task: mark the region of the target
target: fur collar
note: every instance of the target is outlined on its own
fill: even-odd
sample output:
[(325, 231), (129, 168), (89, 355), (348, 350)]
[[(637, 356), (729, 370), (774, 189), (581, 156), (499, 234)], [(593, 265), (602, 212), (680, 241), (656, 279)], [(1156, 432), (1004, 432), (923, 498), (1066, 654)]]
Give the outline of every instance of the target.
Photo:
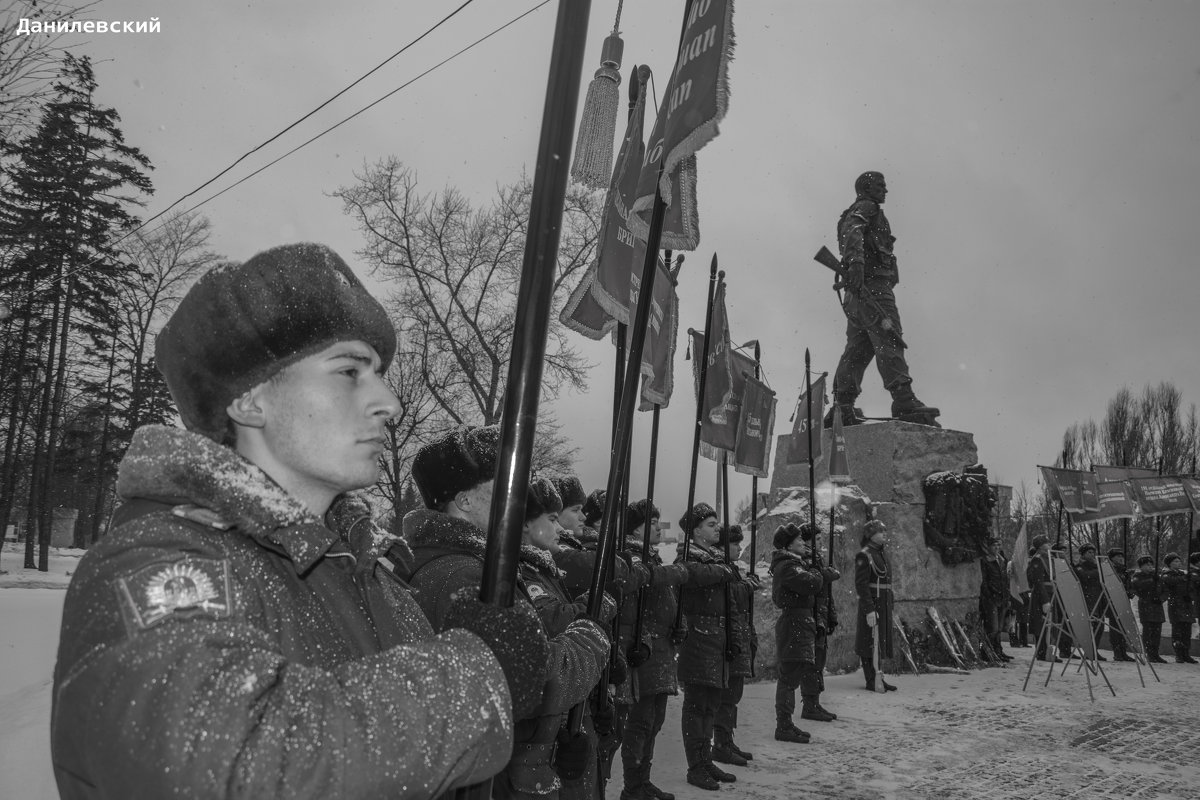
[[(486, 552), (486, 534), (474, 524), (438, 511), (426, 509), (418, 509), (408, 513), (402, 521), (404, 536), (415, 551), (434, 549), (449, 550), (471, 555), (483, 560)], [(539, 570), (550, 572), (556, 576), (560, 574), (549, 552), (522, 543), (519, 555), (520, 561)]]

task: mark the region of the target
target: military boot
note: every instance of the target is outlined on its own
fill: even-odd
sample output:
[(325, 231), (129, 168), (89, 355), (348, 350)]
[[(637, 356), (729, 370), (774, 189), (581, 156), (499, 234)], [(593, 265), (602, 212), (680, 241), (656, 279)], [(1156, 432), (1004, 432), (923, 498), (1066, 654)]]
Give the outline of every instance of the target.
[(777, 726), (775, 732), (775, 739), (779, 741), (806, 744), (811, 741), (811, 735), (795, 726), (790, 720), (781, 720), (777, 720)]
[(833, 425), (835, 408), (841, 409), (843, 427), (862, 424), (865, 420), (862, 410), (854, 406), (854, 397), (844, 401), (835, 394), (834, 400), (824, 418), (823, 427), (829, 430)]
[(817, 701), (816, 696), (812, 695), (803, 695), (803, 706), (801, 714), (802, 719), (824, 722), (832, 722), (836, 717), (822, 709)]
[(747, 761), (753, 760), (753, 755), (749, 752), (739, 747), (733, 740), (731, 735), (728, 743), (731, 750)]
[(717, 733), (714, 737), (714, 743), (711, 752), (712, 759), (717, 762), (729, 764), (736, 766), (746, 766), (748, 761), (735, 750), (730, 736)]
[(917, 399), (910, 386), (905, 385), (892, 392), (893, 399), (891, 407), (892, 416), (898, 420), (937, 427), (942, 427), (936, 420), (940, 413), (939, 409), (927, 406)]

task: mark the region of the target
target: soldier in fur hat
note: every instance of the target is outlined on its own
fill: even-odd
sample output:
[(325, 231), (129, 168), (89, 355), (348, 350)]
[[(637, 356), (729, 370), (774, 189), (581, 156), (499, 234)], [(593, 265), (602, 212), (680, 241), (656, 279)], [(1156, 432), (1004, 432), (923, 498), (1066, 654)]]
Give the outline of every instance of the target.
[(395, 350), (395, 329), (385, 313), (338, 255), (321, 245), (301, 244), (270, 249), (243, 263), (210, 271), (191, 287), (156, 340), (156, 358), (187, 430), (150, 425), (137, 431), (119, 470), (119, 506), (109, 533), (82, 558), (66, 596), (54, 684), (50, 748), (62, 798), (228, 796), (315, 798), (430, 797), (488, 778), (509, 759), (513, 716), (529, 712), (540, 699), (548, 647), (531, 608), (493, 609), (470, 599), (448, 605), (438, 635), (382, 557), (394, 540), (372, 524), (369, 507), (347, 494), (376, 482), (387, 422), (399, 407), (382, 378)]
[[(414, 551), (415, 567), (411, 580), (417, 599), (436, 629), (444, 623), (446, 611), (459, 595), (477, 596), (482, 576), (499, 444), (499, 426), (465, 427), (422, 448), (413, 459), (412, 476), (427, 508), (410, 512), (404, 519), (404, 531)], [(504, 771), (495, 779), (494, 797), (509, 798), (557, 796), (559, 781), (548, 763), (557, 739), (557, 727), (546, 726), (545, 718), (565, 712), (588, 697), (608, 659), (609, 639), (604, 626), (584, 616), (569, 622), (561, 632), (549, 638), (549, 667), (544, 693), (536, 709), (516, 721), (512, 757)], [(533, 604), (526, 582), (518, 576), (517, 603)]]
[(1159, 654), (1163, 623), (1166, 619), (1163, 608), (1165, 593), (1156, 570), (1153, 557), (1144, 553), (1137, 560), (1137, 569), (1130, 579), (1131, 591), (1138, 597), (1138, 613), (1142, 631), (1142, 641), (1147, 660), (1156, 663), (1167, 663)]
[(721, 702), (714, 720), (713, 760), (742, 767), (754, 757), (735, 743), (734, 734), (738, 719), (738, 706), (743, 696), (745, 680), (752, 676), (752, 663), (757, 647), (757, 636), (751, 625), (750, 612), (754, 599), (754, 592), (761, 588), (761, 581), (755, 576), (744, 573), (738, 565), (744, 536), (740, 525), (730, 525), (727, 530), (723, 530), (719, 547), (728, 548), (729, 565), (738, 575), (739, 580), (729, 583), (728, 597), (731, 603), (731, 646), (728, 684), (722, 694)]
[(1161, 582), (1167, 601), (1167, 616), (1172, 628), (1172, 643), (1177, 663), (1195, 664), (1197, 660), (1190, 655), (1192, 626), (1196, 618), (1192, 595), (1188, 583), (1189, 575), (1181, 557), (1176, 553), (1170, 552), (1163, 559), (1164, 568), (1161, 577)]

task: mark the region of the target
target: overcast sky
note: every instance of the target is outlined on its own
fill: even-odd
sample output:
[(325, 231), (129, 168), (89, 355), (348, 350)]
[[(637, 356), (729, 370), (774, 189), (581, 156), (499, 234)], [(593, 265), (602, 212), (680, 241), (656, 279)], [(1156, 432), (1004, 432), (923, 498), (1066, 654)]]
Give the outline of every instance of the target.
[[(972, 433), (993, 481), (1036, 486), (1036, 464), (1052, 463), (1068, 424), (1100, 415), (1117, 389), (1173, 380), (1189, 404), (1200, 401), (1195, 303), (1200, 295), (1195, 246), (1200, 213), (1200, 3), (1079, 0), (741, 1), (736, 8), (730, 108), (720, 136), (699, 153), (700, 246), (683, 267), (676, 397), (663, 413), (657, 491), (667, 519), (677, 519), (686, 500), (694, 403), (687, 389), (686, 328), (703, 326), (708, 261), (715, 251), (727, 276), (732, 339), (762, 341), (765, 376), (781, 398), (776, 433), (783, 433), (803, 377), (803, 349), (810, 348), (815, 370), (833, 372), (844, 342), (844, 322), (827, 271), (810, 260), (820, 244), (835, 245), (835, 221), (854, 196), (853, 179), (868, 168), (884, 171), (901, 278), (897, 293), (917, 395), (942, 410), (943, 426)], [(104, 0), (87, 19), (162, 20), (160, 34), (93, 35), (83, 49), (95, 58), (101, 101), (119, 109), (127, 140), (151, 157), (157, 191), (146, 210), (155, 213), (380, 62), (460, 3), (364, 0), (355, 3)], [(215, 250), (240, 261), (269, 246), (302, 240), (326, 242), (365, 273), (353, 254), (363, 240), (330, 194), (366, 163), (393, 154), (417, 170), (425, 189), (453, 185), (480, 201), (534, 165), (556, 4), (549, 5), (279, 164), (204, 206), (213, 224)], [(403, 83), (539, 1), (478, 2), (313, 119), (240, 166), (221, 188)], [(603, 485), (607, 468), (613, 348), (578, 340), (595, 367), (588, 394), (564, 396), (555, 409), (581, 450), (579, 472), (587, 488)], [(626, 81), (635, 62), (651, 65), (661, 91), (672, 66), (684, 2), (627, 0), (621, 23)], [(584, 80), (590, 80), (617, 9), (613, 2), (593, 2)], [(870, 416), (887, 414), (889, 400), (872, 365), (859, 403)], [(649, 416), (642, 413), (636, 433), (633, 496), (643, 495)], [(702, 460), (699, 499), (712, 499), (713, 466)], [(749, 478), (737, 476), (731, 496), (749, 495)]]

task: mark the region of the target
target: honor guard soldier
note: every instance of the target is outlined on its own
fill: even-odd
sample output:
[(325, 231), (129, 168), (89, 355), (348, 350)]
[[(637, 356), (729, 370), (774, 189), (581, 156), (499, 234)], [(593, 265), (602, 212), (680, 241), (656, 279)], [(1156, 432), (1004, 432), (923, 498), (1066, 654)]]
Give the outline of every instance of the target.
[(1163, 625), (1166, 619), (1163, 607), (1165, 593), (1154, 564), (1154, 558), (1145, 554), (1138, 558), (1136, 571), (1130, 579), (1132, 592), (1138, 597), (1138, 613), (1142, 631), (1142, 642), (1148, 661), (1156, 663), (1166, 663), (1159, 653)]
[[(884, 550), (886, 528), (880, 520), (871, 520), (866, 523), (861, 541), (862, 548), (855, 558), (855, 582), (858, 599), (858, 612), (855, 649), (861, 660), (867, 689), (875, 691), (876, 670), (874, 665), (875, 639), (879, 640), (879, 659), (892, 658), (892, 581), (890, 569)], [(885, 691), (895, 691), (895, 687), (878, 676)]]

